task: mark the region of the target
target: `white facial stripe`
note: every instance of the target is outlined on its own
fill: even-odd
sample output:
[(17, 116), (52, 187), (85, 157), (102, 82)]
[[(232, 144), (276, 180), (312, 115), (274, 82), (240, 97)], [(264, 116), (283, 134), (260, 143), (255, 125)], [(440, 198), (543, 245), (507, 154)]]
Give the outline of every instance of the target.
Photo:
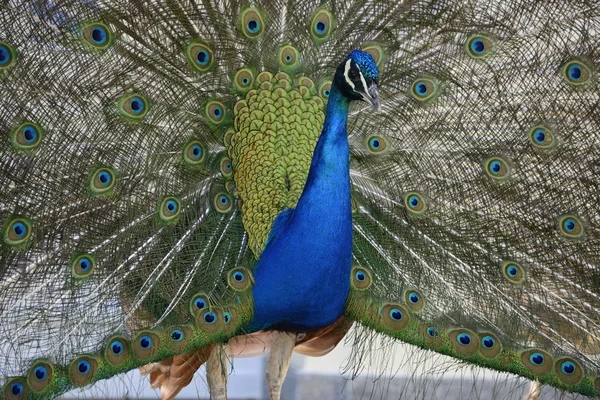
[(368, 87), (365, 80), (363, 75), (359, 68), (359, 74), (363, 87), (364, 90), (366, 94), (370, 97), (371, 97), (369, 92), (368, 91)]
[(355, 89), (355, 85), (349, 77), (348, 74), (351, 68), (351, 59), (348, 59), (346, 62), (345, 66), (344, 75), (346, 82), (351, 86), (353, 90)]

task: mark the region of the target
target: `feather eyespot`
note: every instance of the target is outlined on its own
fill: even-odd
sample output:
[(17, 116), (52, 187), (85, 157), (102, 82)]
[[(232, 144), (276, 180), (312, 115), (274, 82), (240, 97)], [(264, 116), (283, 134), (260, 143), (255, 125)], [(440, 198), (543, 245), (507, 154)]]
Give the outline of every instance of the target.
[(27, 380), (30, 386), (33, 390), (38, 392), (43, 390), (50, 385), (54, 372), (52, 366), (48, 363), (44, 361), (38, 361), (33, 365), (28, 374)]
[(206, 72), (212, 70), (214, 67), (214, 57), (212, 49), (202, 42), (200, 41), (196, 40), (187, 44), (185, 51), (186, 57), (189, 65), (196, 70), (200, 72)]
[(351, 273), (351, 285), (353, 289), (361, 291), (366, 290), (372, 285), (373, 279), (371, 274), (369, 270), (360, 266), (353, 266)]
[(223, 317), (225, 324), (229, 324), (231, 320), (231, 314), (228, 312), (224, 312), (223, 315)]
[(511, 169), (507, 161), (500, 157), (496, 156), (488, 158), (484, 162), (484, 170), (487, 175), (491, 178), (495, 180), (504, 180), (509, 178), (511, 174)]
[(12, 66), (15, 60), (16, 56), (16, 52), (13, 47), (4, 42), (0, 42), (0, 70), (7, 69)]
[(22, 218), (18, 217), (8, 221), (4, 230), (4, 242), (9, 245), (14, 246), (18, 246), (26, 243), (30, 239), (32, 231), (31, 224), (29, 220)]
[(18, 150), (28, 151), (35, 150), (41, 142), (44, 132), (40, 125), (30, 122), (24, 122), (12, 129), (10, 136), (12, 145)]
[(75, 386), (83, 386), (90, 382), (95, 374), (98, 366), (98, 362), (94, 359), (90, 357), (86, 356), (79, 357), (71, 363), (70, 371), (69, 371), (71, 379)]
[(481, 337), (480, 344), (480, 348), (479, 350), (482, 355), (488, 358), (494, 358), (498, 355), (501, 350), (501, 345), (499, 341), (496, 336), (491, 333), (481, 333), (480, 336)]
[(395, 330), (402, 330), (408, 325), (410, 318), (408, 313), (404, 307), (398, 304), (385, 304), (380, 310), (380, 315), (382, 319), (385, 326), (390, 329)]
[(176, 342), (180, 342), (184, 338), (184, 334), (182, 330), (178, 329), (175, 329), (171, 331), (170, 336), (171, 339)]
[(530, 141), (534, 147), (546, 150), (556, 147), (556, 141), (553, 133), (549, 129), (542, 125), (538, 125), (533, 127), (529, 132), (529, 137)]
[(87, 277), (91, 275), (96, 265), (95, 259), (92, 255), (88, 254), (84, 254), (79, 256), (75, 258), (71, 264), (72, 273), (75, 278), (83, 278)]
[(322, 84), (319, 89), (319, 93), (320, 97), (324, 100), (328, 100), (330, 94), (331, 86), (331, 82), (326, 82)]
[(332, 32), (334, 25), (334, 19), (331, 13), (324, 9), (318, 9), (313, 15), (310, 24), (310, 30), (313, 40), (317, 43), (321, 43), (327, 40), (330, 36)]
[(412, 83), (410, 91), (410, 95), (414, 98), (420, 102), (426, 102), (431, 100), (437, 95), (438, 89), (438, 85), (437, 81), (431, 78), (419, 78)]
[(184, 146), (182, 154), (185, 163), (190, 166), (197, 166), (201, 164), (205, 159), (206, 154), (206, 150), (200, 142), (196, 140), (191, 140)]
[(472, 332), (466, 329), (457, 329), (450, 332), (449, 335), (450, 342), (454, 350), (460, 354), (466, 356), (471, 356), (478, 350), (479, 346), (479, 341), (476, 335)]
[(472, 36), (467, 40), (466, 45), (466, 49), (467, 53), (470, 57), (478, 59), (483, 58), (490, 54), (493, 49), (493, 42), (491, 38), (481, 35), (477, 34)]
[(203, 317), (204, 322), (208, 324), (214, 324), (217, 320), (217, 315), (213, 312), (206, 312)]
[(253, 86), (254, 82), (254, 75), (252, 70), (248, 68), (243, 68), (238, 70), (235, 75), (233, 80), (235, 88), (238, 93), (244, 94), (248, 92)]
[(102, 50), (106, 49), (112, 45), (113, 39), (113, 34), (109, 27), (102, 23), (93, 23), (83, 27), (82, 32), (82, 37), (85, 43), (91, 47), (97, 49)]
[(97, 195), (106, 194), (110, 192), (113, 188), (115, 183), (115, 175), (114, 171), (108, 168), (101, 167), (94, 171), (90, 174), (89, 183), (89, 187), (93, 195)]
[(403, 196), (405, 208), (414, 216), (420, 216), (424, 214), (427, 209), (427, 205), (424, 198), (420, 193), (413, 191), (404, 194)]
[(217, 212), (222, 213), (227, 213), (232, 210), (233, 204), (232, 200), (228, 194), (224, 193), (219, 193), (215, 196), (214, 201), (214, 205)]
[(415, 312), (420, 312), (423, 308), (425, 303), (422, 294), (418, 291), (414, 289), (409, 289), (404, 292), (404, 299), (405, 303), (409, 309)]
[(201, 311), (207, 308), (208, 308), (209, 304), (208, 296), (204, 293), (198, 293), (193, 297), (191, 302), (190, 305), (190, 310), (192, 315), (196, 317), (197, 316), (198, 316)]
[(264, 31), (264, 25), (262, 17), (257, 9), (249, 8), (242, 12), (240, 20), (241, 24), (242, 31), (246, 37), (251, 39), (255, 39), (262, 35)]
[(14, 378), (5, 383), (4, 388), (4, 399), (9, 400), (15, 400), (26, 399), (28, 395), (28, 389), (25, 380), (21, 378)]
[(140, 332), (136, 337), (136, 338), (133, 342), (133, 347), (134, 353), (138, 359), (142, 360), (146, 360), (150, 358), (158, 351), (160, 343), (160, 339), (155, 333), (149, 332)]
[(432, 347), (439, 347), (442, 343), (442, 338), (439, 329), (435, 326), (423, 323), (424, 324), (420, 324), (418, 329), (420, 334), (421, 334), (427, 344)]
[(118, 336), (114, 336), (108, 340), (107, 345), (104, 351), (105, 358), (111, 365), (116, 366), (120, 365), (126, 361), (129, 354), (129, 350), (127, 346), (128, 341), (126, 338)]
[(383, 136), (379, 135), (371, 135), (367, 137), (366, 144), (368, 151), (372, 154), (380, 154), (384, 153), (387, 149), (388, 145), (387, 146), (387, 141)]
[(565, 64), (562, 68), (562, 73), (566, 81), (570, 84), (575, 86), (584, 84), (590, 81), (591, 75), (592, 75), (591, 68), (584, 63), (580, 61), (576, 60), (571, 60)]
[(147, 99), (143, 96), (139, 94), (128, 94), (120, 98), (118, 102), (119, 113), (124, 117), (132, 121), (138, 121), (144, 118), (148, 112), (150, 108), (150, 104)]
[(583, 370), (577, 361), (571, 358), (562, 358), (557, 360), (555, 364), (555, 371), (559, 378), (564, 382), (570, 385), (574, 385), (578, 383), (583, 377)]
[(205, 114), (209, 121), (213, 124), (218, 125), (224, 121), (225, 113), (225, 108), (223, 104), (217, 101), (209, 101), (205, 107)]
[(543, 375), (551, 371), (553, 361), (551, 356), (547, 353), (540, 349), (531, 349), (521, 353), (521, 360), (524, 365), (531, 371), (538, 376)]
[(233, 176), (233, 168), (231, 160), (227, 157), (223, 157), (220, 162), (220, 169), (222, 174), (225, 179), (231, 179)]
[(299, 54), (298, 50), (291, 46), (287, 45), (280, 48), (278, 57), (279, 63), (281, 70), (288, 72), (293, 72), (299, 64)]
[(560, 231), (563, 235), (569, 238), (574, 239), (583, 238), (585, 231), (584, 226), (581, 220), (577, 216), (569, 214), (570, 215), (564, 215), (558, 218), (558, 223)]
[(233, 290), (238, 291), (244, 291), (250, 288), (253, 281), (252, 277), (249, 271), (244, 268), (239, 267), (232, 270), (228, 273), (228, 284)]
[(521, 265), (515, 262), (511, 261), (507, 261), (502, 263), (502, 271), (505, 277), (511, 282), (519, 284), (523, 282), (525, 278), (525, 272)]
[(180, 214), (181, 210), (181, 206), (180, 199), (175, 196), (167, 196), (162, 199), (159, 203), (158, 209), (159, 211), (159, 216), (162, 221), (174, 223), (177, 222), (177, 218)]

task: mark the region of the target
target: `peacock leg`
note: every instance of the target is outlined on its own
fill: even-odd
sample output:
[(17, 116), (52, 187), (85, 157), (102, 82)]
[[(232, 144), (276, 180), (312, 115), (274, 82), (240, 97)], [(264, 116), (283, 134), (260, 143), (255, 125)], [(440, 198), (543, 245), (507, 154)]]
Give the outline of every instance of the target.
[(226, 400), (227, 396), (228, 361), (227, 354), (223, 347), (223, 346), (218, 345), (213, 346), (206, 364), (207, 378), (211, 399), (212, 400)]
[(531, 381), (529, 391), (527, 395), (525, 396), (524, 400), (538, 400), (541, 392), (541, 384), (537, 380), (535, 381)]
[(269, 389), (271, 400), (279, 400), (283, 382), (288, 370), (292, 353), (296, 342), (296, 333), (276, 331), (271, 332), (272, 338), (272, 343), (271, 350), (266, 369), (266, 377)]

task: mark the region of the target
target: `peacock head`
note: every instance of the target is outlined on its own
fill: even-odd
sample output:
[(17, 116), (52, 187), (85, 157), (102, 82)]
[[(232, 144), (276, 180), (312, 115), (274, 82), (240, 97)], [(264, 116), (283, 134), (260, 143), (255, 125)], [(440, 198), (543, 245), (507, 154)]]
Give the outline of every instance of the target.
[(334, 81), (335, 85), (345, 97), (351, 100), (362, 100), (371, 104), (377, 112), (381, 112), (381, 107), (377, 88), (379, 73), (377, 66), (372, 56), (368, 53), (358, 50), (354, 50), (348, 55), (344, 61), (338, 68), (335, 74)]

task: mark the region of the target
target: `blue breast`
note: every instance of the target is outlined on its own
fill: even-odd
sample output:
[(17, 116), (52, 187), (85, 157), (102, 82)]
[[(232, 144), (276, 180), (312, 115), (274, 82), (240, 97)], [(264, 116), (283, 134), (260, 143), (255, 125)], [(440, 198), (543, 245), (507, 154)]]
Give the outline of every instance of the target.
[(349, 173), (349, 158), (346, 125), (348, 101), (332, 86), (324, 128), (316, 147), (304, 191), (295, 209), (282, 212), (276, 221), (268, 243), (255, 267), (254, 274), (255, 284), (253, 288), (254, 304), (254, 318), (249, 327), (250, 332), (269, 328), (288, 331), (303, 332), (319, 329), (332, 323), (342, 315), (350, 287), (350, 274), (352, 259), (352, 224)]

